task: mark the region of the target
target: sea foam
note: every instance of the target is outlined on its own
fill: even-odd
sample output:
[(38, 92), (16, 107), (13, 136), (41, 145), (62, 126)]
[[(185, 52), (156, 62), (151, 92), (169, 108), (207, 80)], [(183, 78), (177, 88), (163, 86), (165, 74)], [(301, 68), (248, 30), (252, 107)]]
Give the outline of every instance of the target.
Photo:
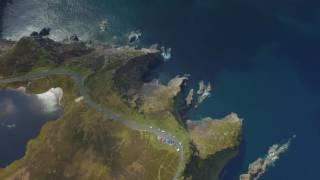
[(61, 88), (57, 87), (58, 88), (52, 88), (48, 90), (48, 91), (44, 93), (38, 94), (36, 96), (41, 104), (42, 104), (43, 110), (44, 112), (49, 113), (55, 112), (58, 110), (59, 110), (60, 103), (62, 99), (63, 95), (63, 91)]

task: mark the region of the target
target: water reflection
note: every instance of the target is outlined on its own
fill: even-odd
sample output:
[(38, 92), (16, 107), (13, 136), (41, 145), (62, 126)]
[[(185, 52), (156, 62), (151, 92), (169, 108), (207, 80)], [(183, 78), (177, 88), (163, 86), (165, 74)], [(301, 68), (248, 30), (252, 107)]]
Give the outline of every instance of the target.
[(22, 91), (5, 89), (6, 90), (0, 90), (0, 167), (3, 167), (20, 158), (23, 157), (24, 153), (26, 149), (27, 142), (38, 135), (42, 126), (49, 120), (53, 120), (58, 118), (59, 112), (60, 110), (49, 114), (43, 112), (40, 104), (37, 99), (33, 96), (24, 94)]

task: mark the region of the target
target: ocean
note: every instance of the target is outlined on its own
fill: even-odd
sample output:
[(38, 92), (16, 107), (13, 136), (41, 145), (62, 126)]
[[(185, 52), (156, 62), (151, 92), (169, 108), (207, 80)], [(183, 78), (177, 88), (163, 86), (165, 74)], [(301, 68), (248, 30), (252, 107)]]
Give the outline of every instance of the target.
[[(90, 39), (104, 41), (116, 39), (124, 39), (130, 31), (140, 31), (143, 35), (140, 44), (145, 47), (155, 43), (172, 48), (172, 59), (160, 67), (161, 77), (163, 81), (173, 77), (177, 74), (188, 73), (192, 76), (187, 86), (196, 88), (199, 80), (210, 81), (213, 85), (212, 95), (197, 109), (192, 112), (192, 119), (198, 119), (208, 116), (220, 118), (231, 112), (237, 112), (244, 120), (243, 141), (239, 155), (225, 168), (223, 179), (230, 180), (237, 179), (240, 173), (245, 172), (249, 163), (266, 154), (268, 149), (272, 144), (284, 142), (296, 135), (288, 151), (280, 157), (275, 166), (268, 169), (262, 180), (280, 180), (285, 179), (298, 180), (302, 179), (315, 180), (319, 179), (317, 172), (320, 159), (320, 124), (318, 116), (320, 109), (320, 63), (319, 59), (320, 29), (320, 2), (313, 0), (306, 1), (246, 0), (241, 1), (231, 0), (54, 0), (13, 0), (13, 4), (5, 9), (3, 19), (3, 37), (15, 39), (46, 26), (52, 27), (52, 38), (59, 40), (63, 39), (72, 34), (76, 33), (83, 39)], [(108, 28), (106, 32), (101, 32), (99, 24), (104, 20), (108, 20)]]

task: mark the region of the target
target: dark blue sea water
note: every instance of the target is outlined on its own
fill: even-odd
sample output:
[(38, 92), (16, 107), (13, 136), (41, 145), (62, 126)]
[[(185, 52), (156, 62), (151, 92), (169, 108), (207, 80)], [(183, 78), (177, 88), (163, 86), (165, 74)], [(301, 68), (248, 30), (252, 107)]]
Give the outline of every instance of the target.
[(46, 114), (38, 110), (41, 109), (39, 102), (32, 96), (28, 96), (21, 92), (13, 90), (0, 90), (0, 167), (4, 167), (16, 160), (22, 158), (26, 150), (26, 146), (29, 140), (36, 137), (39, 133), (42, 126), (49, 120), (53, 120), (57, 118), (59, 114), (55, 113)]
[[(244, 141), (239, 156), (225, 170), (224, 180), (237, 179), (238, 175), (246, 170), (248, 164), (264, 154), (272, 144), (285, 141), (293, 135), (297, 135), (288, 151), (280, 158), (275, 167), (269, 169), (262, 179), (271, 180), (280, 180), (287, 179), (298, 180), (302, 179), (315, 180), (320, 179), (318, 174), (320, 157), (320, 124), (318, 115), (320, 111), (320, 63), (319, 59), (320, 47), (320, 2), (313, 0), (306, 1), (300, 0), (245, 0), (241, 1), (233, 0), (60, 0), (54, 1), (14, 0), (15, 4), (7, 8), (4, 18), (4, 37), (15, 38), (46, 26), (51, 26), (53, 30), (53, 38), (62, 39), (68, 34), (76, 33), (84, 39), (92, 39), (107, 40), (116, 37), (121, 38), (127, 33), (133, 30), (140, 30), (143, 34), (142, 45), (157, 43), (173, 48), (173, 58), (161, 68), (162, 78), (166, 79), (172, 77), (178, 73), (191, 73), (190, 86), (196, 86), (196, 82), (200, 80), (212, 81), (213, 85), (213, 95), (192, 114), (195, 119), (207, 116), (222, 117), (231, 112), (237, 112), (244, 120)], [(106, 33), (99, 32), (99, 24), (103, 19), (108, 19), (110, 23), (110, 28)]]

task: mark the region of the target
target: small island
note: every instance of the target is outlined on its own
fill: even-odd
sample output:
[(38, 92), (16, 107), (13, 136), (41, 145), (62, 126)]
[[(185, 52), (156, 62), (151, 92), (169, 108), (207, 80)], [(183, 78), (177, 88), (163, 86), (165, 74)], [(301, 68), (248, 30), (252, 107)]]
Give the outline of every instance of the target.
[[(234, 113), (221, 119), (207, 118), (200, 121), (194, 121), (188, 120), (187, 111), (197, 106), (208, 97), (212, 84), (205, 85), (202, 81), (197, 100), (193, 103), (193, 89), (185, 97), (182, 93), (190, 75), (178, 75), (166, 84), (162, 84), (157, 78), (149, 78), (150, 71), (165, 61), (160, 48), (136, 48), (129, 46), (116, 46), (112, 44), (104, 44), (79, 41), (78, 37), (61, 42), (57, 42), (39, 33), (34, 33), (29, 37), (24, 37), (17, 42), (5, 40), (0, 40), (0, 89), (24, 87), (27, 94), (38, 94), (39, 99), (43, 102), (56, 100), (63, 110), (59, 119), (46, 123), (37, 137), (29, 141), (25, 155), (8, 166), (0, 169), (0, 179), (84, 179), (164, 179), (218, 179), (220, 173), (225, 164), (236, 154), (236, 150), (241, 141), (242, 120)], [(232, 150), (231, 155), (220, 157), (222, 153)], [(176, 103), (180, 100), (187, 100), (183, 103)], [(183, 113), (177, 109), (184, 109)]]

